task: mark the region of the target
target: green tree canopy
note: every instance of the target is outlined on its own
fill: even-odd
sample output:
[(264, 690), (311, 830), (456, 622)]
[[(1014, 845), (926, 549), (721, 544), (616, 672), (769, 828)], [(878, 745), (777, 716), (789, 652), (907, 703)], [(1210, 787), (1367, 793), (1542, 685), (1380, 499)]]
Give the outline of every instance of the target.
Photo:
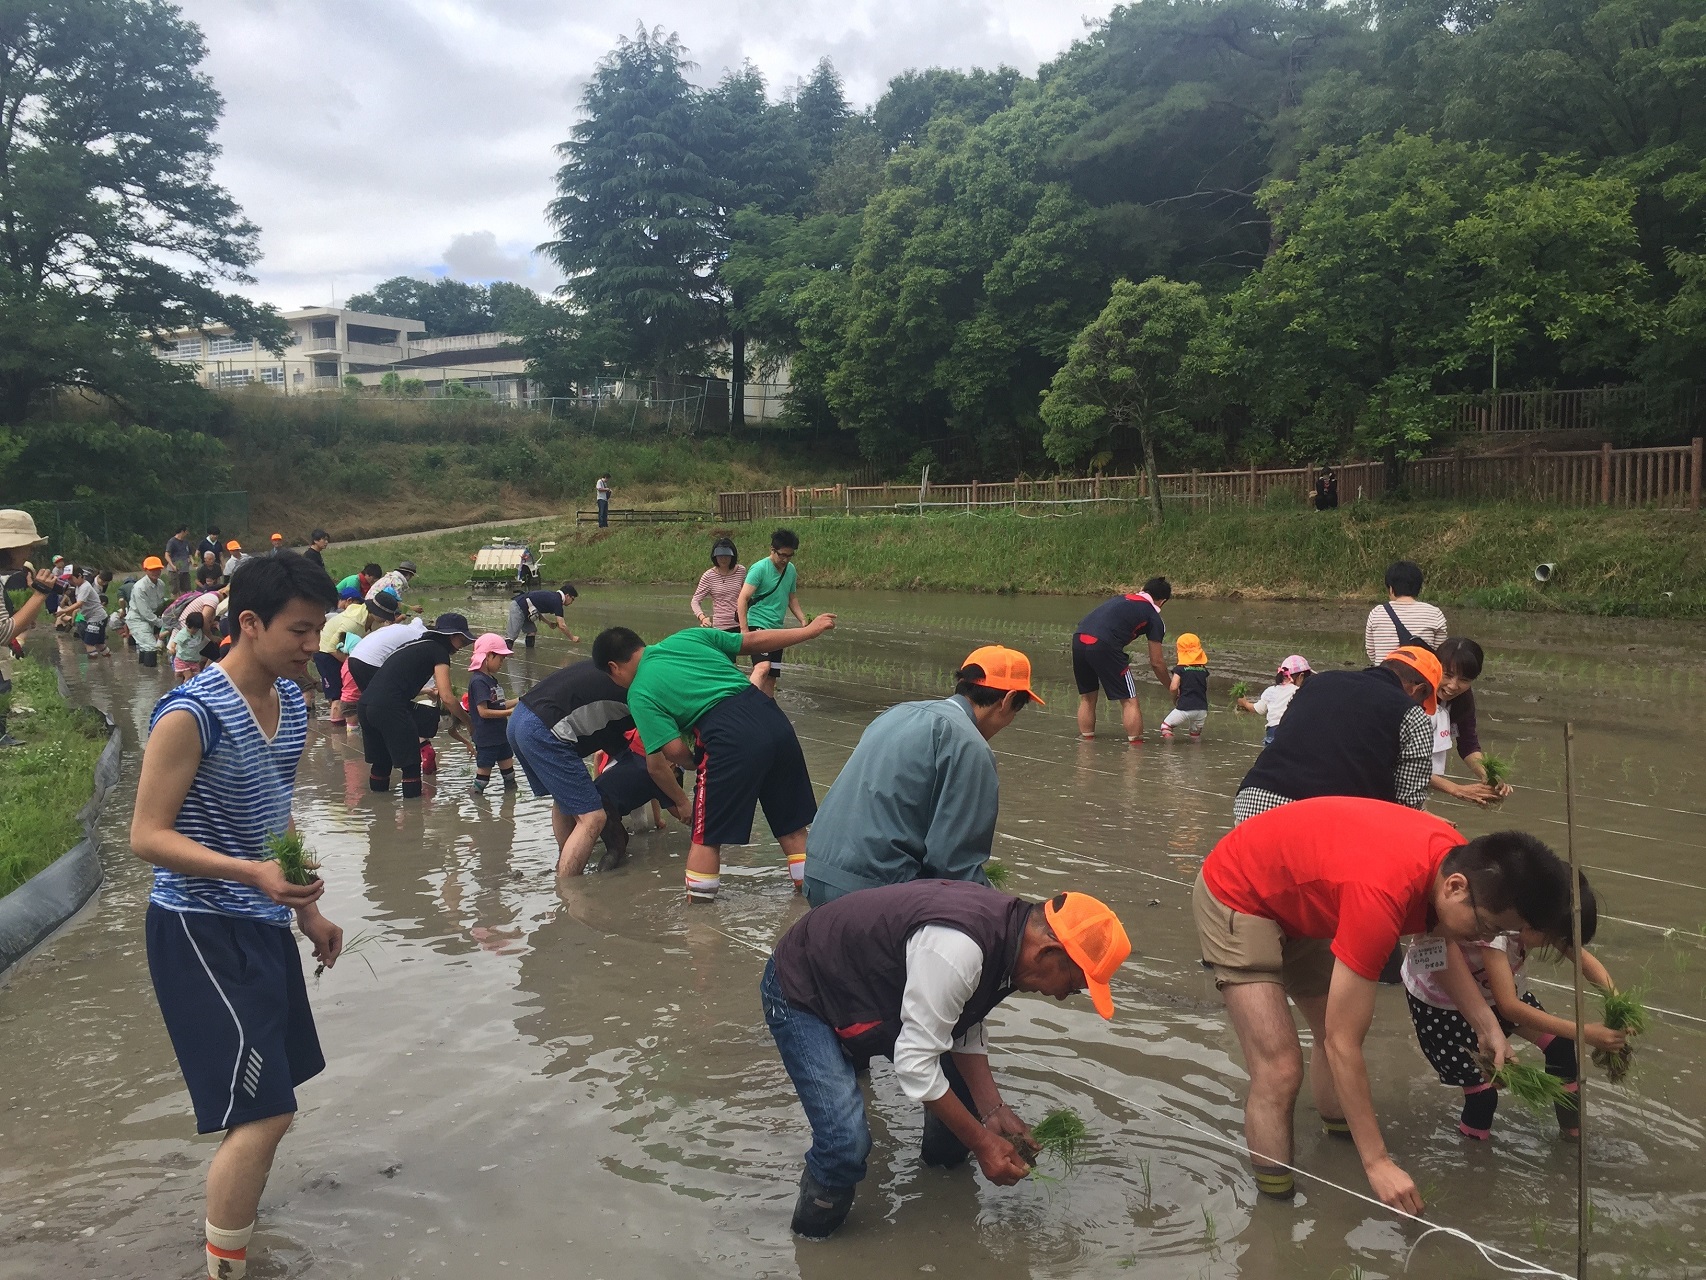
[(420, 321), (423, 327), (414, 334), (430, 338), (492, 332), (525, 333), (535, 320), (542, 301), (534, 291), (522, 285), (497, 280), (488, 286), (445, 278), (431, 281), (400, 275), (381, 282), (368, 291), (351, 295), (345, 304), (351, 310)]
[(1155, 277), (1136, 284), (1124, 279), (1116, 281), (1106, 306), (1073, 340), (1065, 360), (1042, 398), (1041, 415), (1048, 428), (1043, 441), (1051, 457), (1064, 466), (1074, 466), (1098, 451), (1111, 456), (1129, 431), (1137, 432), (1149, 485), (1152, 520), (1159, 523), (1163, 514), (1159, 491), (1156, 441), (1159, 431), (1182, 420), (1199, 394), (1201, 373), (1195, 353), (1209, 329), (1209, 309), (1200, 286)]
[(57, 387), (87, 387), (151, 417), (181, 410), (186, 372), (153, 359), (151, 339), (172, 330), (221, 323), (277, 349), (285, 332), (275, 314), (221, 289), (221, 281), (249, 283), (243, 269), (257, 257), (256, 229), (210, 174), (218, 150), (211, 138), (224, 104), (199, 66), (206, 51), (199, 31), (165, 0), (48, 0), (0, 6), (0, 372), (0, 424), (18, 424)]

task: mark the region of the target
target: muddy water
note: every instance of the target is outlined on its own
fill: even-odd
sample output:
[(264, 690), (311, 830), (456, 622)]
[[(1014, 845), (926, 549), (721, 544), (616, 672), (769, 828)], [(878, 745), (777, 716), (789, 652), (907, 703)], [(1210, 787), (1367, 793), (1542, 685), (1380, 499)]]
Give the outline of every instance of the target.
[[(679, 899), (686, 839), (680, 827), (637, 837), (629, 867), (554, 889), (548, 815), (541, 801), (467, 794), (468, 762), (451, 750), (426, 804), (368, 795), (357, 745), (316, 725), (299, 779), (297, 819), (326, 863), (328, 915), (381, 941), (313, 984), (328, 1071), (309, 1085), (263, 1202), (251, 1276), (881, 1276), (1004, 1277), (1397, 1275), (1417, 1237), (1375, 1207), (1316, 1183), (1290, 1207), (1259, 1202), (1235, 1151), (1244, 1073), (1214, 995), (1195, 965), (1187, 886), (1201, 857), (1228, 825), (1232, 794), (1261, 740), (1258, 719), (1215, 712), (1201, 741), (1124, 746), (1109, 719), (1103, 741), (1076, 744), (1063, 636), (1086, 601), (808, 592), (813, 609), (837, 608), (843, 626), (790, 664), (783, 697), (823, 790), (875, 712), (894, 701), (934, 695), (973, 645), (997, 640), (1032, 652), (1046, 700), (995, 741), (1004, 780), (998, 849), (1021, 893), (1090, 889), (1121, 911), (1136, 946), (1106, 1025), (1086, 1005), (1015, 997), (996, 1016), (994, 1068), (1022, 1116), (1069, 1104), (1088, 1119), (1093, 1152), (1074, 1176), (1007, 1189), (916, 1163), (919, 1120), (882, 1063), (872, 1072), (872, 1170), (847, 1227), (828, 1244), (798, 1244), (786, 1228), (807, 1131), (758, 1013), (759, 954), (800, 912), (773, 840), (727, 852), (722, 902), (689, 911)], [(1477, 689), (1487, 743), (1513, 761), (1519, 793), (1496, 815), (1435, 802), (1469, 832), (1524, 825), (1562, 844), (1561, 723), (1576, 724), (1578, 842), (1608, 912), (1597, 950), (1620, 981), (1646, 980), (1661, 1008), (1632, 1089), (1589, 1092), (1597, 1274), (1700, 1275), (1702, 1050), (1706, 1019), (1706, 866), (1703, 861), (1706, 686), (1697, 627), (1456, 615), (1453, 630), (1478, 636), (1494, 656)], [(103, 827), (109, 881), (97, 907), (0, 992), (0, 1277), (195, 1275), (205, 1159), (147, 981), (141, 934), (147, 876), (124, 850), (130, 796), (117, 793)], [(1546, 1266), (1573, 1270), (1573, 1152), (1544, 1120), (1505, 1103), (1493, 1144), (1470, 1149), (1456, 1136), (1454, 1092), (1436, 1084), (1415, 1046), (1400, 992), (1384, 990), (1369, 1047), (1387, 1142), (1431, 1197), (1430, 1218)], [(1292, 650), (1324, 669), (1359, 658), (1360, 609), (1178, 602), (1168, 622), (1203, 634), (1216, 676), (1256, 679)], [(682, 590), (587, 591), (572, 613), (580, 633), (619, 621), (655, 638), (688, 617)], [(125, 662), (72, 677), (122, 724), (131, 774), (157, 681)], [(1317, 1137), (1300, 1109), (1300, 1163), (1333, 1183), (1364, 1189), (1352, 1148)], [(1495, 1274), (1467, 1243), (1435, 1234), (1416, 1245), (1410, 1275)], [(512, 692), (570, 655), (550, 636), (509, 671)], [(479, 624), (501, 626), (500, 601), (467, 604)], [(1152, 681), (1143, 694), (1152, 727), (1165, 709)], [(1567, 1013), (1566, 993), (1538, 985), (1548, 1007)], [(1564, 984), (1567, 972), (1537, 964), (1535, 978)]]

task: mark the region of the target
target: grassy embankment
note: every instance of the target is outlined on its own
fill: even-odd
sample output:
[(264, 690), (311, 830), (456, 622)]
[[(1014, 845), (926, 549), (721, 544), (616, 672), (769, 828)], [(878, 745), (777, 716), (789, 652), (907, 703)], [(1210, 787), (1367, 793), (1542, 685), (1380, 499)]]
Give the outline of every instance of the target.
[[(1072, 594), (1112, 593), (1159, 572), (1185, 597), (1316, 600), (1367, 599), (1380, 593), (1383, 570), (1395, 558), (1416, 559), (1428, 573), (1428, 600), (1505, 610), (1651, 616), (1706, 617), (1706, 517), (1682, 513), (1559, 509), (1515, 505), (1367, 504), (1322, 514), (1293, 506), (1173, 517), (1153, 530), (1138, 512), (1097, 512), (1034, 520), (1003, 512), (975, 515), (841, 517), (799, 521), (801, 578), (806, 587)], [(713, 524), (616, 528), (600, 532), (549, 519), (514, 531), (534, 539), (558, 538), (560, 551), (546, 562), (547, 580), (620, 583), (693, 583), (706, 564)], [(376, 552), (387, 568), (406, 555), (422, 566), (421, 585), (462, 583), (483, 536), (470, 532), (389, 544), (381, 549), (333, 548), (327, 564), (339, 573), (351, 572)], [(767, 551), (770, 524), (747, 524), (732, 529), (746, 561)], [(1558, 564), (1555, 581), (1544, 589), (1533, 583), (1533, 567), (1542, 561)]]
[(249, 493), (251, 537), (262, 539), (276, 528), (299, 545), (316, 525), (347, 539), (534, 515), (560, 515), (594, 507), (594, 482), (605, 470), (611, 474), (618, 508), (649, 506), (713, 512), (718, 491), (777, 488), (809, 475), (824, 484), (848, 478), (855, 464), (844, 440), (803, 441), (782, 433), (681, 437), (658, 429), (631, 435), (618, 417), (594, 421), (588, 413), (553, 418), (479, 402), (388, 401), (338, 397), (285, 397), (259, 393), (234, 397), (227, 440), (232, 487)]
[(12, 891), (84, 838), (77, 814), (90, 798), (94, 768), (106, 741), (105, 727), (94, 713), (68, 705), (59, 694), (53, 669), (27, 657), (15, 665), (10, 731), (27, 745), (0, 750), (0, 897)]

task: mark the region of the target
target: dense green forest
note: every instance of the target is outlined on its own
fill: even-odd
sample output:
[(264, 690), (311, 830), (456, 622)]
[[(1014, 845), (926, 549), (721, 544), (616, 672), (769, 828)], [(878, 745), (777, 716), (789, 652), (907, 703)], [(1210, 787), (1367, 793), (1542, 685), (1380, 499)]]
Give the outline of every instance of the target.
[[(1504, 388), (1697, 381), (1706, 353), (1706, 14), (1689, 0), (1387, 0), (1339, 5), (1248, 0), (1145, 0), (1121, 7), (1032, 78), (1010, 69), (908, 71), (867, 111), (852, 108), (829, 62), (780, 100), (750, 64), (701, 89), (689, 81), (689, 51), (657, 30), (622, 40), (598, 67), (562, 155), (549, 251), (572, 282), (534, 342), (540, 374), (559, 385), (610, 367), (668, 374), (717, 368), (740, 383), (788, 362), (795, 422), (851, 430), (868, 458), (931, 460), (965, 473), (1141, 462), (1144, 435), (1170, 464), (1421, 451), (1447, 425), (1451, 392)], [(1128, 362), (1062, 368), (1092, 324), (1124, 326)], [(1110, 308), (1118, 280), (1144, 285), (1170, 331), (1167, 342), (1144, 343), (1145, 305)]]

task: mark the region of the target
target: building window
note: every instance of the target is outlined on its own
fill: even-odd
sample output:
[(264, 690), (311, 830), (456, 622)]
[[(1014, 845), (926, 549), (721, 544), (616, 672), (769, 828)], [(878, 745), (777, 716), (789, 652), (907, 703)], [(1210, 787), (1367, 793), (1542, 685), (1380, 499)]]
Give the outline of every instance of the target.
[(202, 342), (200, 338), (177, 339), (168, 349), (170, 354), (175, 358), (184, 359), (199, 359), (202, 354)]
[(214, 356), (250, 352), (253, 348), (253, 341), (231, 337), (218, 337), (209, 340), (209, 353)]
[(284, 369), (279, 366), (264, 366), (259, 371), (259, 380), (264, 384), (270, 386), (284, 386)]
[(235, 370), (218, 370), (212, 374), (211, 385), (216, 388), (226, 388), (244, 386), (252, 380), (253, 371), (249, 369), (237, 369)]

